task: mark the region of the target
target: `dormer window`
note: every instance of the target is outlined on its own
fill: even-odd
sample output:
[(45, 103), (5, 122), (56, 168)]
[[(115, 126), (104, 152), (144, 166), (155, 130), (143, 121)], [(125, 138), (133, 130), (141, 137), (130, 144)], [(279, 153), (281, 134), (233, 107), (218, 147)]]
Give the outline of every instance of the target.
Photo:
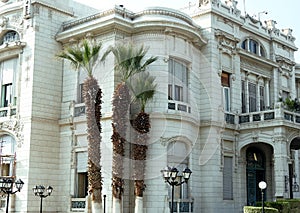
[(0, 45), (1, 45), (5, 43), (9, 43), (14, 41), (18, 41), (20, 40), (19, 35), (16, 31), (8, 31), (6, 34), (5, 33), (3, 37), (2, 37)]
[(241, 48), (247, 51), (257, 55), (259, 56), (266, 57), (266, 55), (263, 47), (262, 44), (261, 44), (257, 41), (253, 39), (249, 38), (248, 38), (244, 40), (241, 45)]

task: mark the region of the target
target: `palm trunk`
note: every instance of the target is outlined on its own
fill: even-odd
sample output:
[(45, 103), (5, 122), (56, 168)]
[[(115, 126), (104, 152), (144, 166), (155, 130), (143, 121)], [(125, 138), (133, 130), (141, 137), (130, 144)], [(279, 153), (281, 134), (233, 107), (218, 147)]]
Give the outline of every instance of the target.
[(100, 161), (101, 157), (100, 149), (101, 137), (101, 125), (100, 121), (101, 117), (101, 102), (102, 94), (96, 79), (91, 76), (85, 80), (84, 85), (84, 95), (85, 101), (87, 122), (88, 144), (88, 173), (89, 193), (91, 196), (92, 213), (102, 212), (102, 182)]
[(142, 213), (143, 211), (143, 194), (145, 190), (146, 186), (144, 183), (144, 180), (146, 164), (147, 151), (148, 147), (147, 145), (148, 141), (148, 134), (150, 130), (150, 123), (149, 114), (142, 112), (140, 112), (133, 122), (133, 126), (136, 131), (135, 140), (133, 146), (134, 171), (135, 189), (135, 197), (136, 195), (135, 202), (135, 213)]
[(112, 174), (112, 182), (113, 204), (113, 213), (118, 213), (122, 212), (122, 197), (124, 190), (123, 169), (123, 165), (125, 149), (124, 148), (126, 140), (126, 135), (127, 123), (129, 119), (128, 116), (128, 112), (130, 100), (129, 90), (127, 86), (124, 82), (118, 85), (115, 90), (113, 97), (113, 111), (112, 122), (113, 134), (111, 138), (113, 145), (113, 151)]

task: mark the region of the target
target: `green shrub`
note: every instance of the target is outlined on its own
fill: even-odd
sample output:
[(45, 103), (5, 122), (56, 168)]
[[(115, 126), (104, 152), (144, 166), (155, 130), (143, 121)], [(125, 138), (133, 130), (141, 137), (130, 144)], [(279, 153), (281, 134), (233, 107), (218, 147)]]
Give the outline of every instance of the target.
[[(269, 207), (277, 209), (279, 212), (280, 213), (290, 213), (290, 206), (289, 202), (283, 201), (278, 201), (276, 202), (265, 202), (265, 207)], [(257, 206), (261, 206), (261, 202), (257, 202)]]
[[(262, 211), (262, 207), (245, 206), (244, 206), (244, 213), (261, 213)], [(268, 213), (278, 213), (279, 211), (277, 209), (268, 207), (265, 207), (264, 209), (265, 211), (263, 212)]]
[[(281, 199), (274, 202), (265, 202), (265, 206), (268, 207), (270, 207), (278, 209), (279, 213), (300, 213), (300, 200), (298, 199)], [(257, 202), (257, 206), (261, 206), (261, 202)]]

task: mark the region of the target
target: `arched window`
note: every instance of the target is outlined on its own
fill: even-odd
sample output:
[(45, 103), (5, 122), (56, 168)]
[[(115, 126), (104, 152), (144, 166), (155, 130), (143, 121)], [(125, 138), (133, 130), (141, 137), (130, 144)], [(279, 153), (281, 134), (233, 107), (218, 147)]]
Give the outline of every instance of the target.
[[(181, 181), (181, 179), (182, 171), (187, 167), (188, 167), (188, 159), (189, 150), (187, 144), (179, 141), (175, 141), (168, 144), (168, 155), (167, 157), (168, 161), (168, 165), (172, 167), (176, 167), (179, 171), (178, 176), (179, 174), (179, 180), (177, 181)], [(188, 185), (189, 184), (185, 183), (183, 184), (175, 187), (174, 192), (174, 198), (175, 200), (182, 199), (187, 199), (188, 197)], [(171, 190), (169, 190), (169, 195), (171, 198)]]
[(259, 56), (266, 57), (266, 55), (263, 45), (257, 41), (251, 38), (248, 38), (244, 40), (241, 44), (241, 48), (249, 52), (250, 52)]
[(1, 136), (0, 137), (0, 155), (1, 161), (0, 166), (1, 176), (12, 176), (13, 174), (13, 169), (15, 153), (15, 147), (16, 143), (14, 139), (14, 138), (9, 135), (3, 135)]
[(5, 43), (13, 42), (14, 41), (18, 41), (20, 40), (19, 35), (16, 31), (8, 31), (2, 38), (0, 44), (1, 45)]

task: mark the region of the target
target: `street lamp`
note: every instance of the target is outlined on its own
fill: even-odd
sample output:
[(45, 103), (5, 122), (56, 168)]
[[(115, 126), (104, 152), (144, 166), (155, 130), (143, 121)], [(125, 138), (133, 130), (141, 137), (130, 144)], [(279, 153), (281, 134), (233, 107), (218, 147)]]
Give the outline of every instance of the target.
[(182, 172), (182, 176), (184, 179), (184, 181), (177, 181), (178, 173), (179, 172), (174, 166), (173, 168), (167, 167), (167, 168), (161, 171), (166, 182), (170, 185), (172, 189), (171, 206), (170, 212), (173, 213), (174, 194), (174, 187), (177, 186), (184, 184), (182, 183), (187, 183), (192, 173), (192, 171), (188, 168), (184, 168), (186, 169)]
[(51, 194), (53, 190), (54, 189), (50, 186), (49, 185), (46, 189), (43, 185), (38, 185), (34, 187), (33, 188), (33, 192), (35, 196), (39, 196), (40, 198), (40, 213), (42, 213), (42, 204), (43, 198), (45, 198), (51, 195)]
[[(12, 177), (1, 177), (0, 180), (0, 189), (3, 193), (7, 194), (6, 211), (6, 213), (8, 213), (9, 201), (10, 194), (14, 194), (21, 191), (22, 187), (23, 187), (24, 183), (21, 179), (18, 179), (16, 182), (15, 179)], [(13, 190), (14, 186), (14, 184), (16, 189), (15, 191)]]
[(266, 189), (267, 185), (268, 184), (264, 181), (260, 181), (262, 182), (259, 182), (259, 188), (261, 189), (262, 201), (262, 213), (264, 213), (264, 190)]

